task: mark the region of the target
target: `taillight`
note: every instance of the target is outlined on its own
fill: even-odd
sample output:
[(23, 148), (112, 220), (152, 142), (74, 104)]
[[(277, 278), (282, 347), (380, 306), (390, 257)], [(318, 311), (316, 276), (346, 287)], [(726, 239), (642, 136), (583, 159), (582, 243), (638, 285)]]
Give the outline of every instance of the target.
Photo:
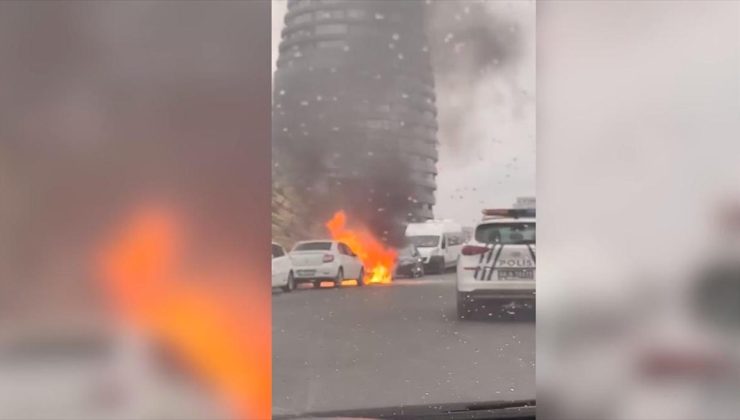
[(489, 249), (488, 247), (482, 246), (471, 245), (467, 245), (463, 247), (461, 251), (462, 255), (469, 256), (482, 254), (490, 250)]
[(324, 254), (322, 261), (325, 263), (331, 262), (334, 261), (334, 256), (331, 254)]
[(696, 353), (689, 351), (664, 350), (664, 351), (657, 350), (648, 353), (643, 356), (640, 361), (640, 367), (644, 374), (655, 376), (688, 375), (704, 375), (719, 374), (726, 370), (726, 362), (718, 356), (711, 354)]

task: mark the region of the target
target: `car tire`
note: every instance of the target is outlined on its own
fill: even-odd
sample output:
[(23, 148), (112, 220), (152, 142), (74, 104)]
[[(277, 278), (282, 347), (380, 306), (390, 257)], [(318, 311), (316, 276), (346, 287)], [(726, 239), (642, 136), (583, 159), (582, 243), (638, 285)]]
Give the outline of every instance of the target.
[(284, 292), (290, 292), (294, 290), (295, 288), (295, 280), (293, 276), (293, 272), (291, 271), (288, 276), (288, 280), (285, 286), (281, 287)]
[(360, 272), (357, 279), (357, 284), (360, 288), (361, 287), (365, 285), (364, 276), (364, 268), (361, 268)]
[(463, 320), (472, 318), (474, 306), (473, 304), (465, 293), (457, 292), (457, 313), (458, 319)]
[(334, 280), (334, 287), (337, 288), (341, 287), (342, 282), (344, 279), (344, 274), (343, 269), (344, 268), (340, 267)]

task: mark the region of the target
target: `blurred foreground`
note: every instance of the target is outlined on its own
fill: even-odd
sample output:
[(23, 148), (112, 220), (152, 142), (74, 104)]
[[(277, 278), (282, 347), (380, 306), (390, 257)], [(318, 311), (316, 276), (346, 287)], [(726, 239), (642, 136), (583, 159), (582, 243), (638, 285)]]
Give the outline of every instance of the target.
[(568, 419), (736, 419), (740, 417), (740, 275), (740, 232), (731, 215), (740, 201), (740, 118), (740, 2), (621, 2), (607, 2), (545, 2), (538, 4), (538, 116), (538, 161), (539, 235), (537, 347), (538, 418)]
[[(269, 117), (270, 91), (269, 58), (269, 2), (0, 2), (0, 189), (0, 419), (90, 419), (269, 418), (270, 402), (270, 335), (269, 289), (261, 283), (267, 273), (269, 229), (248, 221), (268, 217), (269, 187)], [(253, 204), (265, 202), (264, 215)]]

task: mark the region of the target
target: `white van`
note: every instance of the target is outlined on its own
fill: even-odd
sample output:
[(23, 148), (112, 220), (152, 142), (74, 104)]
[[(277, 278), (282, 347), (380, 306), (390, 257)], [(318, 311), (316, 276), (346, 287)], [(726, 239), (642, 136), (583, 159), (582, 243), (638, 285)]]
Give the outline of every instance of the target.
[(430, 220), (423, 223), (412, 223), (407, 226), (405, 235), (409, 242), (415, 245), (422, 257), (426, 272), (441, 273), (447, 268), (456, 266), (465, 237), (461, 225), (449, 220)]

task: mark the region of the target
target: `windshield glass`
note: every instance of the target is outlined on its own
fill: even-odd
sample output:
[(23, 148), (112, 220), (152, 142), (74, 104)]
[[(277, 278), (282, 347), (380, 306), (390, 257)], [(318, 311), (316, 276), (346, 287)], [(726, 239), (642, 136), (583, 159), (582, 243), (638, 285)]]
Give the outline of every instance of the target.
[(408, 239), (411, 242), (416, 246), (420, 248), (427, 247), (437, 247), (440, 242), (440, 236), (432, 235), (425, 235), (423, 236), (409, 236)]
[(303, 251), (326, 250), (331, 250), (332, 242), (306, 242), (304, 243), (300, 243), (296, 245), (293, 249), (293, 251)]
[(481, 225), (476, 229), (475, 236), (476, 241), (484, 243), (517, 244), (525, 244), (534, 245), (536, 237), (535, 223), (497, 223), (493, 224), (487, 224)]
[[(481, 254), (470, 256), (464, 242), (474, 239), (484, 210), (535, 206), (535, 2), (515, 0), (381, 1), (273, 0), (274, 50), (272, 119), (273, 241), (294, 248), (289, 261), (276, 260), (273, 276), (276, 291), (272, 294), (273, 413), (315, 414), (330, 411), (455, 403), (482, 403), (535, 398), (535, 332), (532, 290), (519, 294), (526, 302), (514, 302), (511, 294), (480, 290), (489, 299), (466, 299), (476, 289), (458, 290), (460, 284), (492, 289), (511, 279), (535, 288), (534, 251), (504, 247), (496, 262), (491, 252), (478, 271)], [(501, 237), (509, 243), (533, 241), (533, 230), (502, 226)], [(339, 252), (327, 256), (328, 241), (346, 244), (357, 256), (351, 258)], [(511, 269), (498, 271), (492, 266), (511, 263)], [(413, 244), (420, 255), (411, 259)], [(470, 278), (459, 282), (462, 273)]]
[(399, 250), (399, 257), (404, 258), (408, 258), (417, 255), (417, 253), (416, 248), (412, 245), (407, 245), (407, 246)]

